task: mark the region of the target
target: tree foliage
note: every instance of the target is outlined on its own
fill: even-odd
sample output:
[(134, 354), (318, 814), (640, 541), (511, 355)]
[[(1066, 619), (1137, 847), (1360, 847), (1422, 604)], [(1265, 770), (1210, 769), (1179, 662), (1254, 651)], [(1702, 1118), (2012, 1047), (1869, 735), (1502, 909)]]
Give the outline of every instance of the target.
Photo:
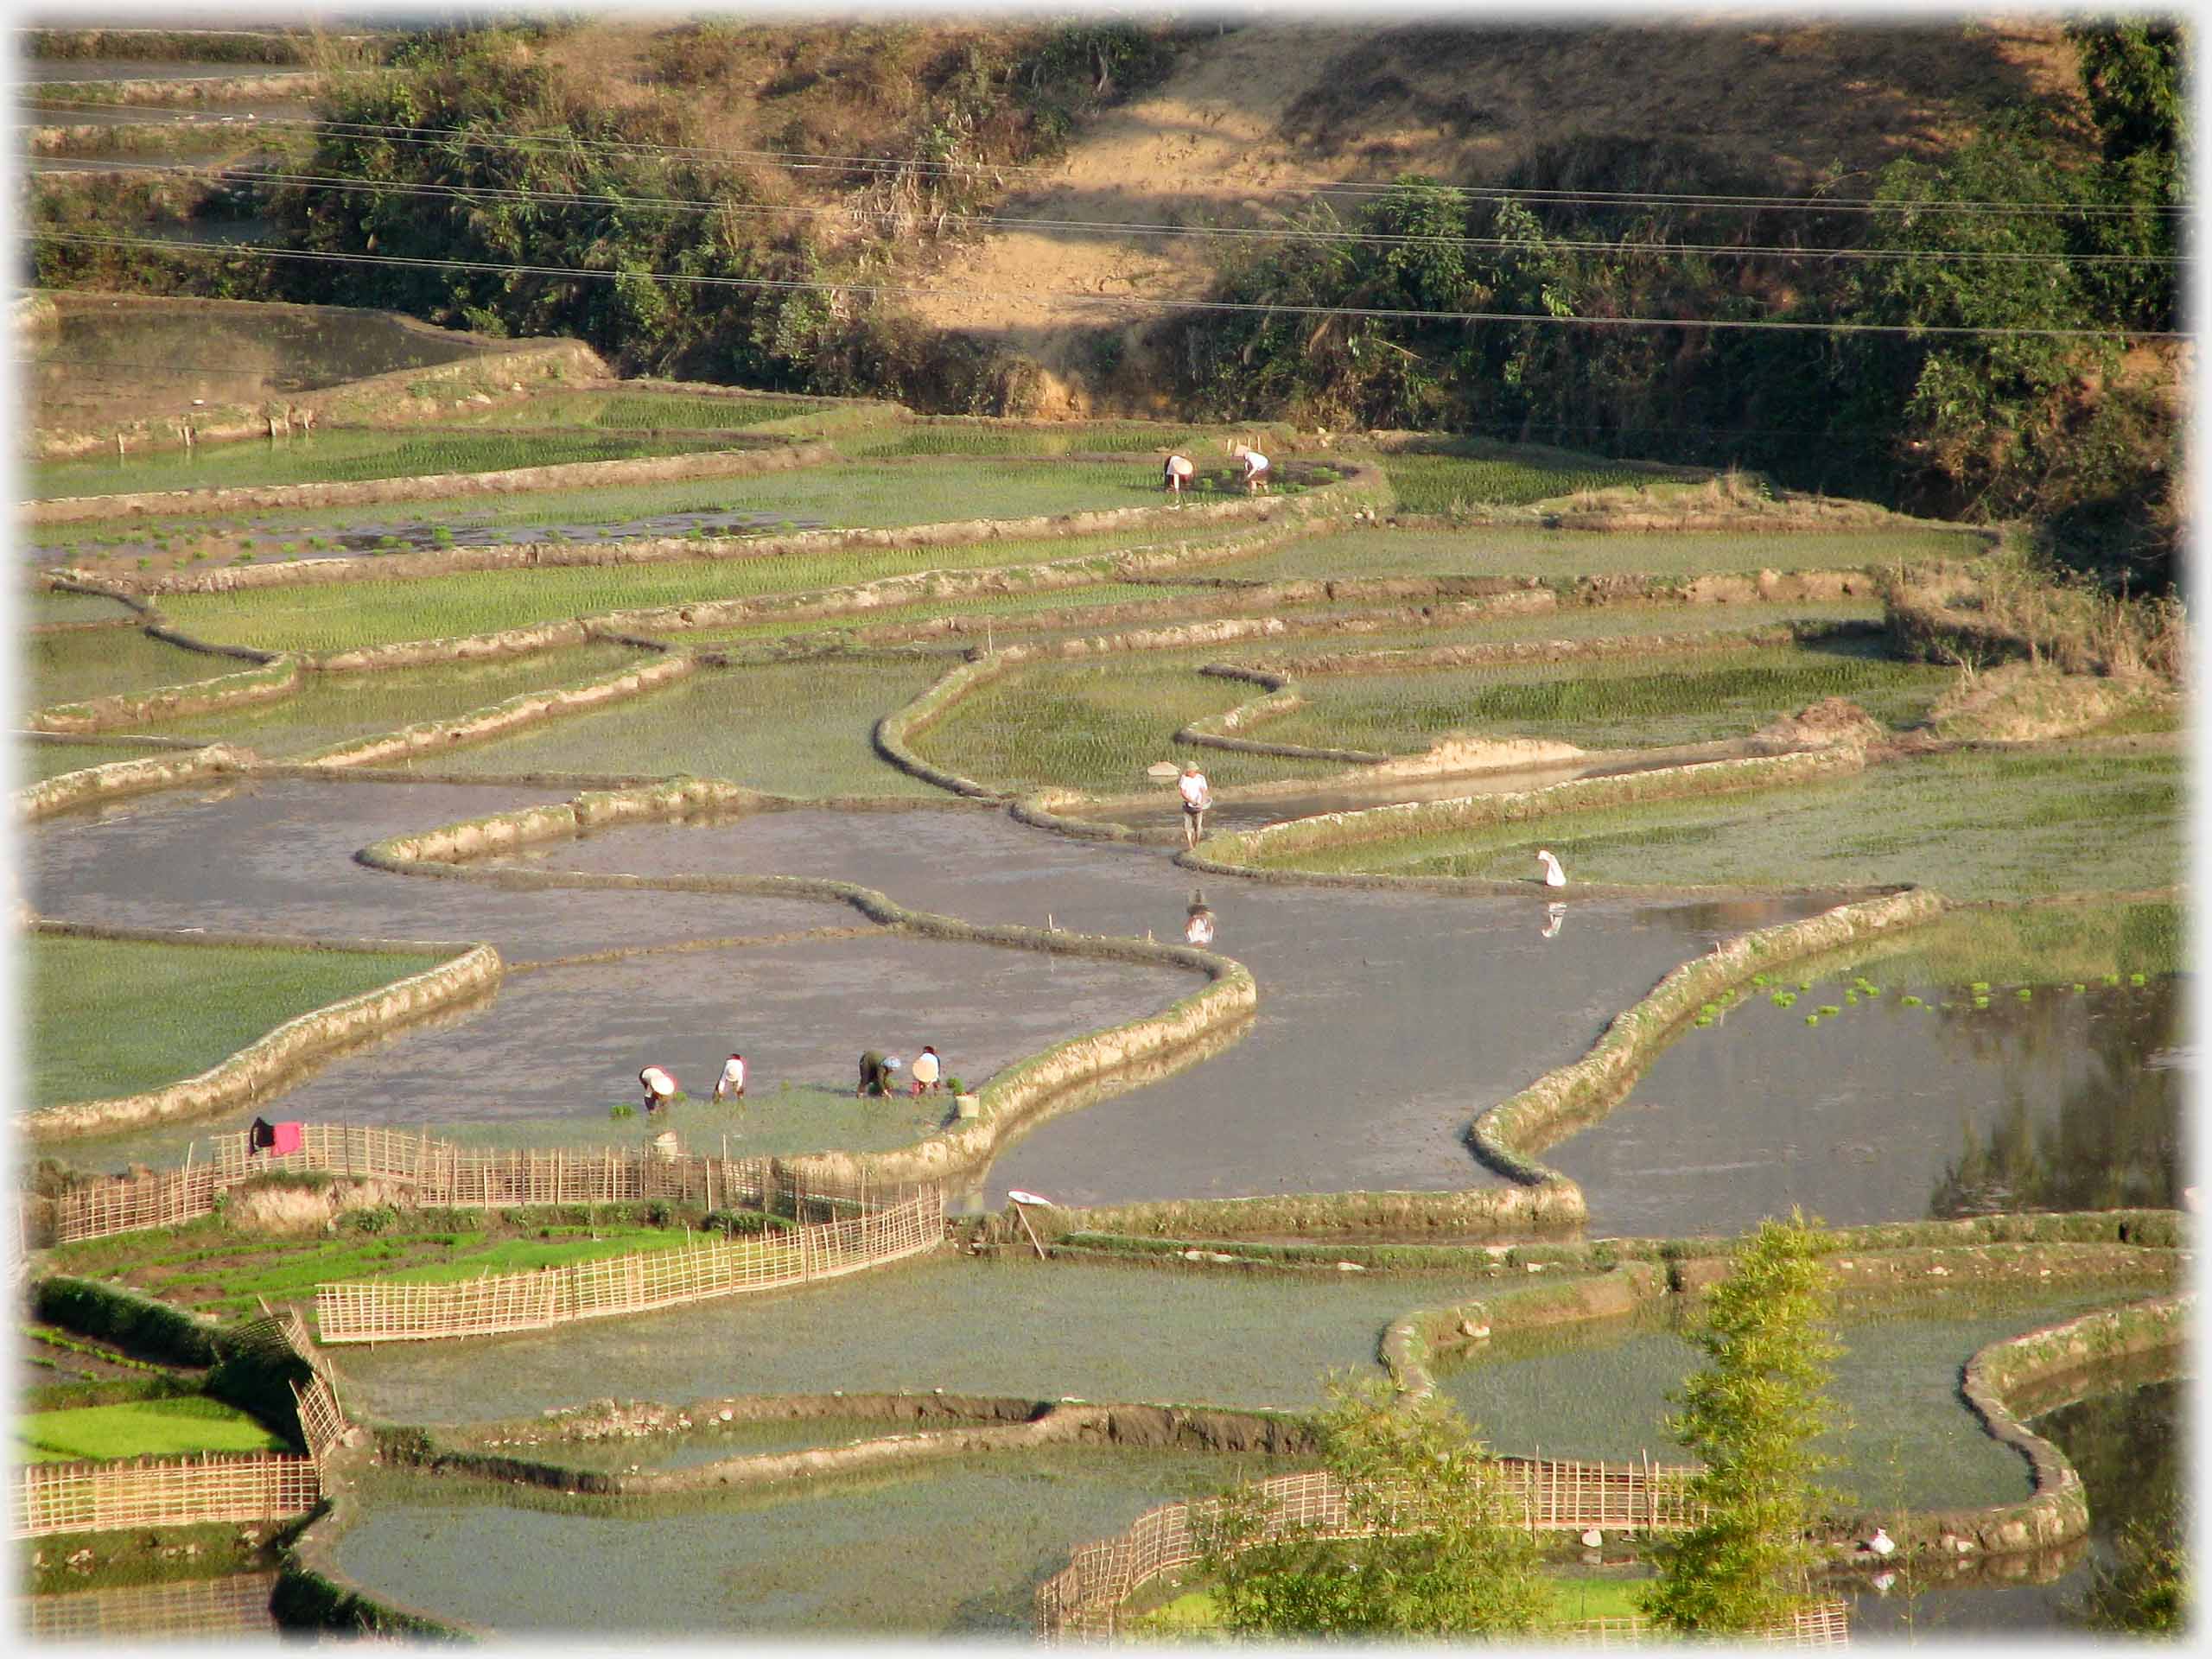
[(1516, 1499), (1471, 1427), (1446, 1402), (1396, 1396), (1387, 1382), (1332, 1380), (1330, 1408), (1321, 1420), (1325, 1466), (1346, 1489), (1351, 1524), (1376, 1529), (1372, 1536), (1338, 1541), (1270, 1526), (1267, 1510), (1253, 1488), (1227, 1497), (1218, 1519), (1202, 1535), (1217, 1606), (1224, 1628), (1239, 1635), (1391, 1637), (1511, 1635), (1537, 1629), (1549, 1605), (1534, 1544)]
[(1768, 1220), (1738, 1253), (1730, 1273), (1710, 1294), (1701, 1328), (1693, 1338), (1707, 1362), (1671, 1399), (1681, 1409), (1669, 1420), (1670, 1431), (1704, 1465), (1689, 1486), (1691, 1500), (1706, 1507), (1706, 1519), (1660, 1548), (1661, 1577), (1644, 1605), (1656, 1624), (1685, 1632), (1717, 1634), (1748, 1632), (1779, 1621), (1809, 1596), (1808, 1527), (1822, 1497), (1814, 1479), (1830, 1462), (1812, 1443), (1835, 1418), (1826, 1391), (1838, 1346), (1829, 1324), (1832, 1294), (1815, 1230), (1795, 1211), (1788, 1223)]

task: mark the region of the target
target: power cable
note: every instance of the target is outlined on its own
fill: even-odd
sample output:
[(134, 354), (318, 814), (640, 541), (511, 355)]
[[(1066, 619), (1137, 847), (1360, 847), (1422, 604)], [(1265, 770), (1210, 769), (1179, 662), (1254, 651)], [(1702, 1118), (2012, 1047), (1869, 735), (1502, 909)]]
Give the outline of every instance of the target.
[[(486, 133), (397, 124), (270, 118), (255, 124), (287, 126), (349, 136), (413, 135), (411, 141), (452, 146), (580, 150), (687, 160), (760, 162), (795, 171), (887, 168), (935, 175), (1056, 173), (1050, 164), (827, 155), (797, 151), (654, 144), (638, 141), (588, 140), (566, 136)], [(1749, 194), (1639, 192), (1435, 184), (1422, 188), (1466, 200), (1610, 206), (1693, 206), (1856, 212), (1954, 212), (2029, 215), (2091, 215), (2190, 212), (2188, 204), (2070, 205), (2009, 203), (1984, 199), (1917, 198), (1896, 200)], [(1295, 180), (1243, 187), (1249, 192), (1387, 195), (1402, 188), (1396, 184), (1370, 181)], [(179, 106), (120, 106), (99, 102), (39, 99), (41, 105), (111, 110), (120, 107), (174, 114), (199, 114)]]
[[(1776, 245), (1548, 239), (1392, 234), (1281, 227), (1195, 226), (1076, 219), (1040, 219), (945, 213), (936, 219), (963, 228), (1069, 232), (1106, 236), (1218, 237), (1259, 242), (1312, 241), (1341, 245), (1450, 246), (1535, 253), (1562, 251), (1632, 255), (1845, 260), (1939, 259), (1981, 264), (2176, 265), (2192, 262), (2195, 255), (2075, 254), (1977, 250), (1851, 249)], [(705, 199), (543, 190), (512, 187), (360, 180), (341, 175), (290, 173), (241, 166), (217, 168), (185, 163), (105, 162), (98, 170), (309, 187), (345, 193), (582, 207), (638, 207), (742, 216), (901, 219), (904, 209), (726, 202)]]
[(957, 292), (897, 284), (743, 277), (677, 272), (601, 270), (461, 259), (270, 248), (257, 245), (163, 242), (154, 238), (52, 232), (42, 233), (48, 242), (187, 253), (218, 253), (265, 259), (299, 259), (375, 266), (598, 280), (634, 280), (753, 290), (810, 291), (925, 299), (1050, 300), (1122, 308), (1135, 306), (1179, 311), (1354, 318), (1424, 322), (1494, 322), (1628, 327), (1680, 327), (1851, 334), (2141, 340), (2194, 339), (2187, 331), (1822, 322), (1781, 319), (1660, 318), (1283, 304), (1033, 290), (1019, 295), (963, 289)]

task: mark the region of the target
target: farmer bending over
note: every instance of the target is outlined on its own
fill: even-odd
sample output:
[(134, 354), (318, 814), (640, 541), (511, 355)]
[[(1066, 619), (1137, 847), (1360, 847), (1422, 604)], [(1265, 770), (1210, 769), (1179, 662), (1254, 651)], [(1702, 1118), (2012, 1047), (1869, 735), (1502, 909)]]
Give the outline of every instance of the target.
[(745, 1094), (746, 1068), (741, 1054), (733, 1052), (726, 1063), (712, 1098), (718, 1103), (729, 1097), (741, 1099)]
[(678, 1086), (672, 1075), (657, 1065), (650, 1065), (641, 1070), (639, 1078), (644, 1090), (644, 1105), (649, 1113), (665, 1109), (678, 1091)]
[(894, 1073), (900, 1064), (897, 1057), (885, 1058), (874, 1051), (867, 1051), (861, 1058), (859, 1084), (855, 1092), (856, 1098), (867, 1096), (887, 1097), (893, 1092)]
[(1186, 848), (1194, 848), (1201, 836), (1203, 816), (1211, 804), (1210, 785), (1195, 761), (1185, 764), (1178, 785), (1184, 815)]
[(1194, 476), (1194, 465), (1189, 459), (1180, 454), (1171, 454), (1166, 461), (1163, 470), (1163, 484), (1166, 490), (1176, 498), (1176, 503), (1179, 506), (1185, 483)]
[(1243, 479), (1249, 493), (1255, 494), (1266, 492), (1268, 481), (1269, 461), (1265, 455), (1241, 443), (1234, 447), (1233, 454), (1243, 462)]
[(926, 1091), (933, 1091), (941, 1088), (941, 1062), (933, 1046), (925, 1046), (912, 1066), (912, 1095), (918, 1097)]

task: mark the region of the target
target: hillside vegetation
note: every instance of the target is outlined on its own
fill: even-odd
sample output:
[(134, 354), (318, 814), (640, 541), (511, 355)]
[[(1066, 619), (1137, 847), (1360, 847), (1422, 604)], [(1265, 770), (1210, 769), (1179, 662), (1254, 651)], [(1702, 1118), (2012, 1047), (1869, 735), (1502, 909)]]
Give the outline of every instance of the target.
[[(2179, 362), (2173, 341), (2122, 346), (2115, 330), (2171, 331), (2182, 110), (2177, 25), (1989, 23), (1345, 29), (921, 19), (874, 24), (538, 22), (411, 35), (379, 67), (333, 70), (298, 170), (363, 186), (207, 181), (40, 185), (33, 223), (51, 229), (244, 215), (294, 249), (486, 267), (270, 261), (35, 242), (39, 281), (380, 305), (483, 332), (582, 336), (626, 372), (896, 398), (931, 410), (1058, 414), (1127, 412), (1471, 433), (1608, 454), (1756, 467), (1783, 483), (1955, 518), (2033, 520), (2050, 556), (2137, 590), (2169, 587), (2178, 535)], [(1345, 315), (1343, 308), (1889, 327), (1899, 333), (1449, 322)], [(1203, 297), (1251, 308), (1160, 313), (1164, 297)]]

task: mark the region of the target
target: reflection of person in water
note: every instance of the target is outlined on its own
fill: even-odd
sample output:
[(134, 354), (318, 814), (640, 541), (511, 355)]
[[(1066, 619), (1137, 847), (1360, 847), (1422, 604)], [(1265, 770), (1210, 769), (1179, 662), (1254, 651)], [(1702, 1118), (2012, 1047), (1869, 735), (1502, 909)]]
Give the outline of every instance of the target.
[(1557, 936), (1560, 929), (1567, 907), (1562, 903), (1554, 902), (1547, 906), (1547, 923), (1541, 935), (1543, 938), (1549, 939)]
[(1209, 947), (1213, 942), (1216, 933), (1216, 917), (1204, 899), (1202, 892), (1194, 891), (1192, 901), (1188, 907), (1185, 935), (1187, 944), (1200, 948)]

